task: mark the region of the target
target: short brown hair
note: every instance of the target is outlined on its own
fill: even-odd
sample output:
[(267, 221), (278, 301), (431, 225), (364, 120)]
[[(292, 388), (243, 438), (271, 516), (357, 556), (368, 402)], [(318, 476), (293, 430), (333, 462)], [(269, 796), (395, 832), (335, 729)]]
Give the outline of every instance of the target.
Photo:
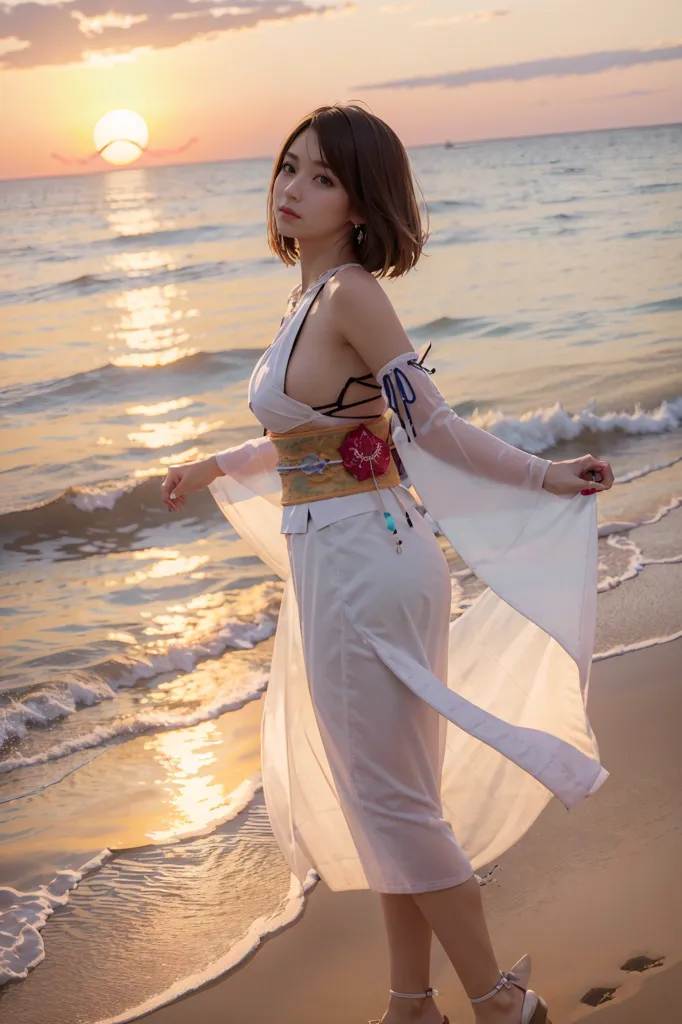
[(321, 106), (301, 118), (282, 144), (274, 165), (267, 201), (268, 245), (288, 265), (295, 265), (299, 257), (297, 241), (278, 232), (273, 207), (274, 182), (281, 169), (285, 154), (297, 137), (311, 126), (316, 132), (324, 160), (347, 192), (352, 206), (360, 212), (365, 226), (365, 236), (359, 246), (352, 231), (351, 243), (357, 262), (378, 277), (396, 278), (405, 274), (416, 265), (429, 234), (426, 203), (427, 231), (423, 231), (419, 205), (415, 192), (416, 182), (403, 144), (395, 133), (383, 120), (354, 103)]

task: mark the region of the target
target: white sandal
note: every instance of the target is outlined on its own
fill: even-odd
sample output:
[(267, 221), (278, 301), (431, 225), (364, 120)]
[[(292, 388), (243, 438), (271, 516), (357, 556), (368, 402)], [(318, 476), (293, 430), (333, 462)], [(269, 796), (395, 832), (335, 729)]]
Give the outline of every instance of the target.
[(471, 999), (471, 1003), (479, 1003), (495, 996), (503, 987), (508, 989), (513, 985), (525, 992), (520, 1024), (550, 1024), (547, 1005), (539, 995), (528, 988), (531, 970), (531, 955), (527, 954), (518, 961), (509, 972), (500, 972), (500, 979), (495, 988), (483, 996)]
[[(418, 999), (432, 997), (438, 994), (438, 990), (429, 987), (425, 992), (419, 993), (408, 993), (398, 992), (392, 989), (389, 990), (391, 995), (404, 998)], [(380, 1020), (374, 1019), (368, 1022), (368, 1024), (381, 1024)], [(443, 1018), (442, 1024), (449, 1024), (449, 1020), (447, 1016)]]

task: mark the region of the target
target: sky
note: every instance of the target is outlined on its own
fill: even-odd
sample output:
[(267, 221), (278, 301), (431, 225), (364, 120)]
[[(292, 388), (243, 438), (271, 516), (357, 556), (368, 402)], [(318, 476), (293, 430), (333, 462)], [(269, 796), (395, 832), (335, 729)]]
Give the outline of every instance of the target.
[(111, 109), (127, 108), (141, 114), (150, 129), (149, 149), (138, 162), (143, 165), (273, 156), (289, 129), (307, 112), (322, 104), (358, 100), (392, 126), (406, 146), (682, 121), (682, 1), (669, 0), (494, 0), (499, 6), (456, 0), (234, 0), (50, 0), (42, 3), (0, 0), (0, 178), (14, 178), (110, 170), (95, 150), (92, 134), (96, 121)]

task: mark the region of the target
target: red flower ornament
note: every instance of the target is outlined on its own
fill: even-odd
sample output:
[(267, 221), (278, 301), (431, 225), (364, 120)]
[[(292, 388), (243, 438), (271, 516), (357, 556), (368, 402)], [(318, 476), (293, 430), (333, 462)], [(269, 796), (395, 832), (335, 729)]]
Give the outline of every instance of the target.
[(381, 476), (388, 470), (391, 460), (391, 452), (387, 443), (369, 430), (363, 423), (346, 435), (343, 442), (338, 449), (343, 459), (343, 465), (350, 475), (359, 481)]

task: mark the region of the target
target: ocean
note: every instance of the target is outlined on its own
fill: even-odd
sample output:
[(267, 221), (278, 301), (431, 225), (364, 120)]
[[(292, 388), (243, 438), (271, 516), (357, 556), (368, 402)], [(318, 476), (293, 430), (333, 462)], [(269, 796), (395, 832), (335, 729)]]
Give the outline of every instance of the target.
[[(159, 492), (168, 465), (225, 448), (262, 433), (245, 403), (249, 373), (278, 330), (287, 294), (301, 278), (266, 249), (265, 212), (271, 160), (250, 160), (0, 183), (1, 465), (0, 497), (2, 654), (0, 677), (0, 979), (0, 1013), (7, 1024), (97, 1024), (130, 1020), (222, 973), (302, 912), (307, 892), (292, 882), (268, 826), (259, 777), (259, 726), (282, 585), (235, 534), (208, 493), (190, 496), (182, 513), (168, 514)], [(612, 461), (617, 483), (598, 499), (600, 538), (597, 659), (682, 634), (682, 125), (409, 149), (429, 214), (431, 233), (422, 261), (404, 280), (382, 282), (416, 348), (430, 341), (436, 383), (458, 413), (521, 448), (559, 461), (589, 452)], [(450, 550), (454, 618), (471, 605), (481, 586)]]

